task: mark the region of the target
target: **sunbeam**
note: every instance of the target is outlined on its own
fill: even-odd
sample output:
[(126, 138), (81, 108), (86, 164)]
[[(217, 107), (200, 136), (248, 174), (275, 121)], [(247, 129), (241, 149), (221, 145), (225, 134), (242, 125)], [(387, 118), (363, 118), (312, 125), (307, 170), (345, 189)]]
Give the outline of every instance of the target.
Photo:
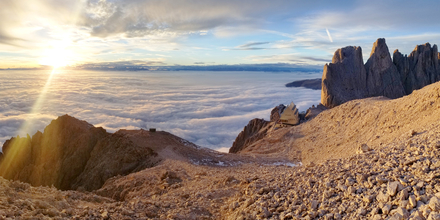
[(0, 176), (7, 178), (15, 178), (11, 176), (10, 172), (18, 168), (24, 168), (20, 167), (22, 163), (28, 159), (27, 157), (30, 151), (31, 141), (29, 134), (33, 131), (33, 125), (35, 121), (36, 116), (41, 113), (41, 109), (43, 105), (46, 98), (47, 93), (51, 85), (52, 79), (54, 74), (56, 73), (57, 69), (54, 67), (49, 76), (37, 99), (32, 106), (31, 111), (27, 114), (27, 118), (21, 127), (18, 131), (19, 134), (27, 134), (27, 138), (19, 138), (19, 137), (12, 139), (10, 143), (6, 144), (8, 148), (2, 149), (4, 155), (7, 151), (8, 156), (4, 158), (1, 164), (0, 171)]

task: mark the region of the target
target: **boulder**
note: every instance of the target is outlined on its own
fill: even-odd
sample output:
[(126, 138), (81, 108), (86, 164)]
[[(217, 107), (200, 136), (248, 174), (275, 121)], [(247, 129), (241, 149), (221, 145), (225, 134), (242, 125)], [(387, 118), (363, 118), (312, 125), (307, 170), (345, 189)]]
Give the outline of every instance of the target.
[(283, 112), (286, 107), (285, 105), (281, 104), (280, 105), (273, 108), (271, 112), (270, 119), (271, 122), (275, 122), (279, 120), (280, 118), (281, 113)]
[(326, 108), (331, 108), (351, 100), (365, 98), (367, 89), (366, 84), (367, 80), (365, 67), (363, 63), (362, 51), (361, 47), (348, 46), (337, 50), (334, 55), (331, 63), (324, 66), (322, 81), (321, 102)]
[(367, 73), (366, 80), (367, 91), (365, 91), (365, 96), (367, 97), (384, 96), (390, 98), (397, 98), (401, 97), (405, 95), (405, 91), (402, 85), (400, 75), (398, 70), (392, 61), (390, 55), (389, 51), (384, 39), (380, 37), (374, 44), (369, 58), (365, 65), (366, 73)]

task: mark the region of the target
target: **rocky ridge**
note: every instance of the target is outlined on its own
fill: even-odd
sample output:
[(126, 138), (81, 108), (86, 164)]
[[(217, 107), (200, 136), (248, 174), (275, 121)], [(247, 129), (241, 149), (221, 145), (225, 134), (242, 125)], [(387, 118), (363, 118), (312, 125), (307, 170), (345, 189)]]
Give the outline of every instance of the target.
[(211, 161), (215, 154), (178, 137), (163, 131), (153, 132), (142, 130), (133, 131), (127, 130), (120, 130), (112, 134), (107, 132), (102, 128), (97, 128), (90, 124), (67, 115), (64, 115), (53, 121), (45, 128), (44, 132), (38, 132), (33, 136), (10, 138), (3, 146), (3, 155), (0, 164), (0, 175), (6, 179), (17, 180), (36, 186), (52, 186), (64, 190), (81, 190), (92, 191), (100, 188), (108, 178), (120, 175), (125, 175), (158, 165), (162, 161), (166, 159), (173, 159), (187, 161), (205, 159)]
[(289, 83), (288, 83), (284, 86), (289, 87), (302, 87), (310, 89), (319, 90), (321, 90), (322, 86), (322, 79), (320, 78), (316, 79), (312, 79), (300, 80)]
[(359, 47), (350, 46), (336, 50), (331, 63), (324, 66), (322, 81), (322, 86), (321, 103), (326, 107), (331, 108), (351, 100), (370, 97), (383, 96), (390, 98), (398, 98), (410, 94), (415, 90), (440, 80), (439, 55), (436, 44), (432, 48), (429, 43), (422, 45), (418, 45), (409, 56), (404, 56), (397, 50), (394, 52), (392, 61), (385, 39), (380, 38), (374, 43), (369, 60), (363, 65), (362, 49)]

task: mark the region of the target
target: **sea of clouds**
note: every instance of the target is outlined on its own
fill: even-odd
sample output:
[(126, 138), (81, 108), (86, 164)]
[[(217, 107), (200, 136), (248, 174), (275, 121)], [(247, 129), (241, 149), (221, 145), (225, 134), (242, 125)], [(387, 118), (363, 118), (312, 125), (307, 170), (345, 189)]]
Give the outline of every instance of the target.
[(320, 91), (301, 88), (288, 88), (284, 86), (288, 82), (304, 79), (321, 78), (321, 73), (227, 72), (191, 71), (163, 71), (115, 72), (66, 70), (61, 70), (52, 74), (49, 70), (28, 71), (6, 70), (0, 72), (0, 144), (11, 137), (28, 133), (32, 136), (38, 130), (42, 131), (51, 121), (61, 115), (68, 114), (111, 132), (121, 129), (144, 129), (155, 128), (169, 132), (202, 146), (226, 152), (242, 129), (253, 118), (269, 119), (271, 109), (280, 104), (289, 104), (292, 100), (301, 112), (320, 102)]

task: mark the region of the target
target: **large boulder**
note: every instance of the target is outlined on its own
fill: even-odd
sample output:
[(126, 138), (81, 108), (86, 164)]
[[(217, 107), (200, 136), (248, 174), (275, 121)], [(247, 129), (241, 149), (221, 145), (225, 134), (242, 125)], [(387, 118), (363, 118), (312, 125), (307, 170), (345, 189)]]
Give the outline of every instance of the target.
[(270, 119), (271, 122), (275, 122), (279, 120), (282, 112), (283, 112), (286, 107), (285, 105), (281, 104), (280, 105), (273, 108), (271, 112)]
[(363, 62), (362, 51), (361, 47), (349, 46), (337, 50), (334, 55), (331, 63), (324, 66), (322, 81), (321, 102), (325, 107), (331, 108), (351, 100), (365, 98), (367, 90), (366, 87), (367, 83), (366, 72)]
[(367, 88), (368, 92), (366, 94), (367, 97), (384, 96), (390, 98), (398, 98), (404, 96), (405, 92), (402, 85), (400, 75), (398, 70), (392, 61), (389, 51), (384, 39), (380, 37), (374, 44), (369, 58), (365, 65), (365, 67), (367, 74), (366, 81), (367, 79)]

